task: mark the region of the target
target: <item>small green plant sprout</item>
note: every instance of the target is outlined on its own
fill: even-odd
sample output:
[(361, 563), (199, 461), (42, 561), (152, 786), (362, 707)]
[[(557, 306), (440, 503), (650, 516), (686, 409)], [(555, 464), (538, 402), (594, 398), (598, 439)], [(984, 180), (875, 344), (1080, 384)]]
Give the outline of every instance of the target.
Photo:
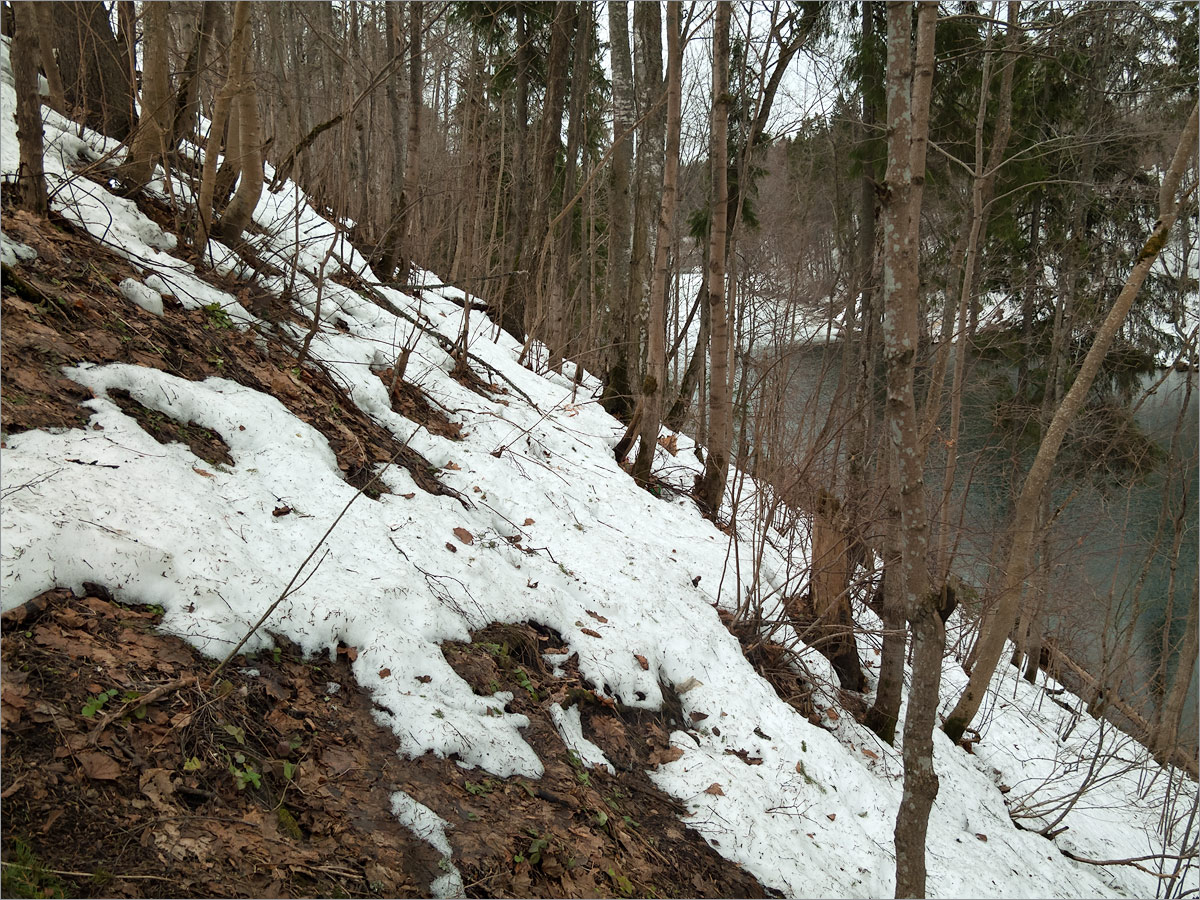
[[(137, 700), (142, 696), (141, 692), (133, 691), (126, 691), (121, 695), (120, 699), (122, 703), (129, 703)], [(140, 720), (145, 719), (147, 715), (147, 709), (143, 706), (139, 706), (132, 711), (133, 718)]]
[(183, 767), (183, 772), (189, 772), (201, 770), (203, 764), (196, 755), (185, 761)]
[(234, 777), (239, 790), (244, 790), (248, 784), (257, 789), (261, 788), (261, 775), (247, 762), (244, 754), (239, 752), (234, 755), (234, 760), (229, 767), (230, 772)]
[(495, 788), (495, 783), (489, 779), (485, 779), (480, 783), (475, 783), (467, 780), (464, 785), (467, 792), (474, 796), (478, 796), (492, 792)]
[(526, 690), (534, 702), (539, 702), (539, 697), (524, 669), (517, 666), (513, 674), (519, 686)]
[(231, 318), (218, 301), (213, 303), (205, 304), (202, 308), (206, 317), (205, 328), (225, 330), (233, 328), (233, 322)]
[(245, 732), (241, 727), (229, 724), (223, 725), (223, 730), (232, 737), (234, 738), (239, 745), (245, 745)]
[(99, 710), (103, 708), (108, 701), (117, 696), (120, 692), (115, 688), (104, 691), (89, 698), (85, 703), (81, 711), (83, 716), (89, 718), (94, 716)]
[(543, 852), (549, 847), (549, 840), (544, 836), (537, 836), (532, 840), (526, 853), (527, 858), (531, 865), (537, 865), (541, 861)]
[(606, 871), (614, 883), (620, 893), (625, 896), (631, 896), (634, 891), (634, 887), (631, 881), (623, 875), (615, 873), (614, 868), (608, 868)]

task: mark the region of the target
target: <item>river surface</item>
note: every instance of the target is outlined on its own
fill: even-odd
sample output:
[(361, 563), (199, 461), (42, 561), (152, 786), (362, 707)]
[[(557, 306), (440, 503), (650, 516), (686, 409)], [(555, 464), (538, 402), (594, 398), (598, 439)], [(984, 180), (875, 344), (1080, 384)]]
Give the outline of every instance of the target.
[[(1196, 373), (1172, 371), (1143, 376), (1126, 407), (1140, 403), (1133, 415), (1138, 428), (1159, 448), (1154, 461), (1142, 475), (1104, 469), (1077, 444), (1065, 446), (1055, 470), (1052, 501), (1057, 514), (1050, 534), (1045, 598), (1048, 632), (1058, 635), (1073, 654), (1093, 672), (1121, 657), (1129, 661), (1122, 693), (1148, 712), (1153, 701), (1146, 682), (1162, 655), (1164, 628), (1168, 626), (1175, 647), (1183, 634), (1189, 601), (1197, 588), (1200, 533), (1197, 522), (1198, 450), (1200, 443)], [(975, 360), (970, 365), (951, 510), (951, 534), (957, 542), (954, 569), (965, 580), (983, 588), (995, 574), (998, 538), (1009, 524), (1014, 495), (1035, 451), (1031, 441), (1014, 455), (1012, 434), (994, 425), (996, 401), (1013, 392), (1017, 373), (1011, 365)], [(835, 344), (799, 351), (792, 370), (788, 407), (799, 431), (810, 441), (816, 437), (828, 412), (851, 407), (837, 392), (841, 347)], [(935, 437), (926, 478), (927, 497), (941, 498), (945, 446)], [(1182, 731), (1196, 743), (1196, 678), (1194, 673)], [(1182, 523), (1178, 555), (1173, 554), (1175, 512)], [(839, 457), (836, 448), (827, 446), (823, 455), (827, 466)], [(1177, 561), (1173, 583), (1171, 577), (1171, 557)], [(919, 403), (925, 397), (918, 383)]]

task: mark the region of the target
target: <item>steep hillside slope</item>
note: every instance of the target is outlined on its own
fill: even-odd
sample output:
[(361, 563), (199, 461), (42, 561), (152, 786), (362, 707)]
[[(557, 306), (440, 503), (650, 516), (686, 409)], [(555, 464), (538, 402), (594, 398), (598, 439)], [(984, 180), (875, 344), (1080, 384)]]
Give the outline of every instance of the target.
[[(388, 775), (354, 788), (369, 830), (385, 811), (433, 848), (441, 864), (364, 862), (361, 875), (372, 893), (743, 894), (760, 889), (716, 858), (736, 863), (765, 888), (794, 896), (879, 896), (892, 894), (891, 832), (902, 785), (899, 754), (857, 723), (820, 655), (801, 653), (803, 697), (784, 695), (753, 667), (719, 615), (749, 590), (775, 599), (801, 588), (808, 535), (765, 527), (754, 516), (765, 490), (743, 479), (736, 524), (721, 530), (700, 516), (687, 491), (699, 469), (686, 436), (658, 452), (658, 495), (639, 489), (611, 456), (623, 428), (596, 405), (597, 381), (518, 366), (519, 342), (473, 311), (464, 355), (455, 349), (469, 297), (446, 287), (406, 294), (380, 284), (337, 226), (318, 216), (293, 183), (262, 197), (246, 247), (190, 251), (176, 235), (168, 197), (189, 197), (188, 184), (156, 182), (135, 204), (106, 187), (108, 142), (45, 111), (54, 218), (48, 225), (4, 209), (3, 609), (12, 610), (52, 589), (67, 589), (42, 612), (27, 607), (6, 625), (5, 723), (33, 722), (88, 803), (16, 837), (43, 856), (54, 841), (84, 839), (89, 818), (137, 787), (154, 813), (191, 828), (217, 800), (302, 812), (301, 827), (271, 839), (312, 851), (326, 814), (312, 799), (352, 769), (387, 768)], [(1063, 853), (1104, 860), (1142, 858), (1164, 845), (1157, 830), (1170, 782), (1141, 748), (1113, 738), (1052, 683), (1033, 687), (1001, 671), (984, 737), (971, 755), (936, 735), (941, 790), (929, 831), (930, 887), (935, 896), (1111, 896), (1152, 894), (1159, 880), (1148, 868), (1080, 864)], [(152, 665), (158, 650), (110, 627), (121, 618), (104, 598), (161, 609), (152, 624), (218, 662), (250, 634), (228, 676), (198, 683)], [(193, 867), (239, 864), (194, 834), (159, 830), (144, 844)], [(197, 709), (240, 696), (205, 735), (207, 752), (158, 757), (157, 741), (177, 741)], [(116, 777), (96, 753), (112, 761), (140, 708), (161, 734), (125, 754)], [(1009, 811), (1022, 808), (1031, 827), (1046, 825), (1085, 781), (1092, 789), (1069, 810), (1054, 841), (1014, 826)], [(0, 83), (3, 172), (15, 171), (12, 88)], [(85, 682), (69, 660), (98, 658), (83, 634), (108, 633), (100, 672)], [(393, 744), (375, 738), (325, 758), (368, 715)], [(294, 880), (259, 882), (241, 870), (231, 892), (306, 889)], [(862, 607), (861, 651), (869, 668), (880, 624)], [(957, 661), (945, 660), (942, 695), (952, 697), (966, 680)], [(31, 803), (5, 766), (5, 803)], [(370, 701), (337, 699), (350, 677)], [(97, 704), (89, 716), (62, 711), (82, 696)], [(194, 806), (177, 799), (189, 789), (215, 794)], [(321, 687), (303, 665), (338, 671)], [(323, 702), (359, 715), (311, 716)], [(279, 799), (293, 777), (304, 802)], [(286, 752), (267, 743), (264, 725), (273, 724)], [(200, 674), (200, 662), (180, 656), (173, 665)], [(321, 325), (300, 361), (314, 314)], [(1192, 809), (1193, 784), (1173, 809)], [(294, 732), (318, 752), (288, 745)], [(32, 679), (9, 659), (37, 668)]]

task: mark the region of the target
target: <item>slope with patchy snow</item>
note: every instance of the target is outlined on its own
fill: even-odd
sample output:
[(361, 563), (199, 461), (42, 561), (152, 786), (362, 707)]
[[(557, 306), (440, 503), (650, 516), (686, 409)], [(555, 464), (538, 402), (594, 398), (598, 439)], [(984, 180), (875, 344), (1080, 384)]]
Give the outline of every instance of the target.
[[(324, 275), (356, 272), (386, 304), (325, 278), (321, 302), (323, 326), (310, 351), (340, 381), (350, 402), (429, 460), (466, 501), (425, 493), (399, 465), (379, 475), (391, 493), (357, 498), (327, 538), (329, 527), (355, 496), (324, 437), (273, 397), (218, 377), (192, 383), (156, 369), (125, 365), (75, 367), (66, 375), (93, 391), (90, 429), (11, 434), (3, 451), (2, 602), (6, 610), (55, 585), (107, 584), (123, 600), (164, 606), (164, 626), (213, 656), (224, 656), (300, 571), (301, 578), (267, 624), (311, 653), (333, 653), (339, 641), (359, 648), (353, 670), (408, 754), (446, 754), (498, 776), (539, 776), (543, 764), (522, 737), (523, 717), (504, 712), (504, 697), (478, 697), (447, 663), (439, 646), (492, 622), (537, 622), (559, 631), (597, 691), (633, 706), (658, 707), (661, 682), (680, 691), (684, 713), (704, 713), (715, 727), (672, 736), (682, 755), (653, 774), (655, 782), (690, 808), (686, 824), (769, 886), (795, 896), (880, 896), (892, 893), (891, 833), (901, 790), (900, 756), (838, 707), (834, 690), (821, 699), (839, 717), (817, 727), (780, 699), (749, 665), (712, 605), (732, 605), (742, 580), (757, 570), (764, 594), (779, 588), (805, 560), (782, 555), (787, 537), (773, 533), (756, 568), (747, 489), (736, 543), (701, 517), (685, 491), (698, 467), (682, 435), (677, 457), (660, 450), (657, 465), (678, 491), (656, 497), (637, 488), (611, 455), (622, 428), (593, 401), (598, 382), (585, 374), (579, 395), (566, 374), (538, 374), (516, 363), (520, 343), (473, 315), (470, 344), (485, 391), (472, 391), (450, 375), (455, 363), (432, 333), (454, 340), (463, 326), (457, 292), (425, 290), (421, 299), (381, 286), (338, 229), (315, 214), (292, 183), (264, 195), (255, 213), (257, 253), (295, 276), (295, 306), (311, 319)], [(1006, 803), (1036, 788), (1039, 798), (1068, 793), (1087, 771), (1099, 724), (1070, 712), (1046, 701), (1044, 690), (1000, 672), (984, 739), (970, 756), (936, 734), (936, 763), (943, 782), (929, 830), (929, 887), (932, 896), (1111, 896), (1153, 894), (1158, 879), (1131, 866), (1096, 867), (1068, 860), (1059, 848), (1097, 859), (1141, 856), (1162, 846), (1155, 830), (1167, 778), (1138, 789), (1156, 765), (1134, 744), (1113, 756), (1108, 776), (1062, 820), (1071, 828), (1053, 842), (1013, 826)], [(145, 306), (170, 295), (185, 306), (218, 303), (242, 329), (304, 329), (261, 321), (173, 253), (179, 240), (95, 182), (73, 175), (73, 167), (113, 149), (111, 144), (46, 110), (47, 164), (56, 210), (132, 261), (144, 276), (126, 295)], [(111, 397), (118, 388), (163, 416), (213, 429), (229, 446), (233, 464), (212, 470), (181, 445), (156, 443)], [(413, 347), (406, 376), (462, 424), (463, 441), (439, 437), (395, 412), (377, 372), (392, 364), (403, 346)], [(432, 812), (398, 793), (394, 813), (445, 852), (451, 846)], [(16, 170), (12, 87), (0, 85), (4, 173)], [(942, 696), (952, 698), (966, 680), (958, 664), (945, 661)], [(15, 266), (30, 250), (4, 238), (4, 263)], [(237, 258), (215, 243), (209, 249), (227, 271), (239, 272)], [(291, 277), (260, 277), (260, 288), (282, 293)], [(745, 751), (763, 762), (749, 767), (726, 750)], [(462, 888), (451, 874), (436, 887), (445, 894)], [(880, 625), (860, 609), (867, 631)], [(270, 641), (261, 631), (248, 649)], [(297, 514), (274, 516), (281, 503)]]

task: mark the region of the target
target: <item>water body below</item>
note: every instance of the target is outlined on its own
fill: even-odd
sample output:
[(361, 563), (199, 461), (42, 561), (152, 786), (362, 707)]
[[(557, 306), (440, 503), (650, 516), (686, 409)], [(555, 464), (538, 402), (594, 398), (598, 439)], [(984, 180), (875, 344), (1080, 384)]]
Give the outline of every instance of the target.
[[(1057, 513), (1050, 535), (1045, 599), (1048, 631), (1061, 637), (1079, 661), (1095, 673), (1127, 649), (1131, 672), (1121, 692), (1151, 711), (1147, 681), (1162, 655), (1164, 629), (1170, 627), (1170, 646), (1177, 646), (1185, 628), (1188, 605), (1200, 575), (1197, 554), (1200, 538), (1197, 519), (1198, 448), (1200, 444), (1197, 373), (1172, 371), (1143, 376), (1129, 401), (1137, 426), (1159, 449), (1149, 471), (1134, 477), (1126, 471), (1109, 471), (1077, 446), (1064, 446), (1053, 480), (1052, 504)], [(984, 588), (994, 576), (1000, 537), (1010, 522), (1013, 500), (1035, 451), (1031, 443), (1014, 453), (1012, 434), (995, 426), (996, 401), (1012, 394), (1016, 380), (1015, 366), (973, 359), (970, 366), (951, 511), (951, 533), (956, 543), (955, 571), (968, 582)], [(802, 350), (794, 357), (788, 405), (800, 435), (815, 442), (829, 410), (850, 409), (850, 399), (837, 395), (841, 348), (836, 344)], [(945, 449), (935, 437), (926, 477), (927, 497), (941, 498)], [(1194, 672), (1182, 730), (1195, 743), (1197, 677)], [(819, 452), (827, 466), (841, 464), (838, 449), (832, 443)], [(1178, 555), (1173, 554), (1176, 516), (1181, 523)], [(923, 385), (918, 384), (919, 403), (924, 398)]]

